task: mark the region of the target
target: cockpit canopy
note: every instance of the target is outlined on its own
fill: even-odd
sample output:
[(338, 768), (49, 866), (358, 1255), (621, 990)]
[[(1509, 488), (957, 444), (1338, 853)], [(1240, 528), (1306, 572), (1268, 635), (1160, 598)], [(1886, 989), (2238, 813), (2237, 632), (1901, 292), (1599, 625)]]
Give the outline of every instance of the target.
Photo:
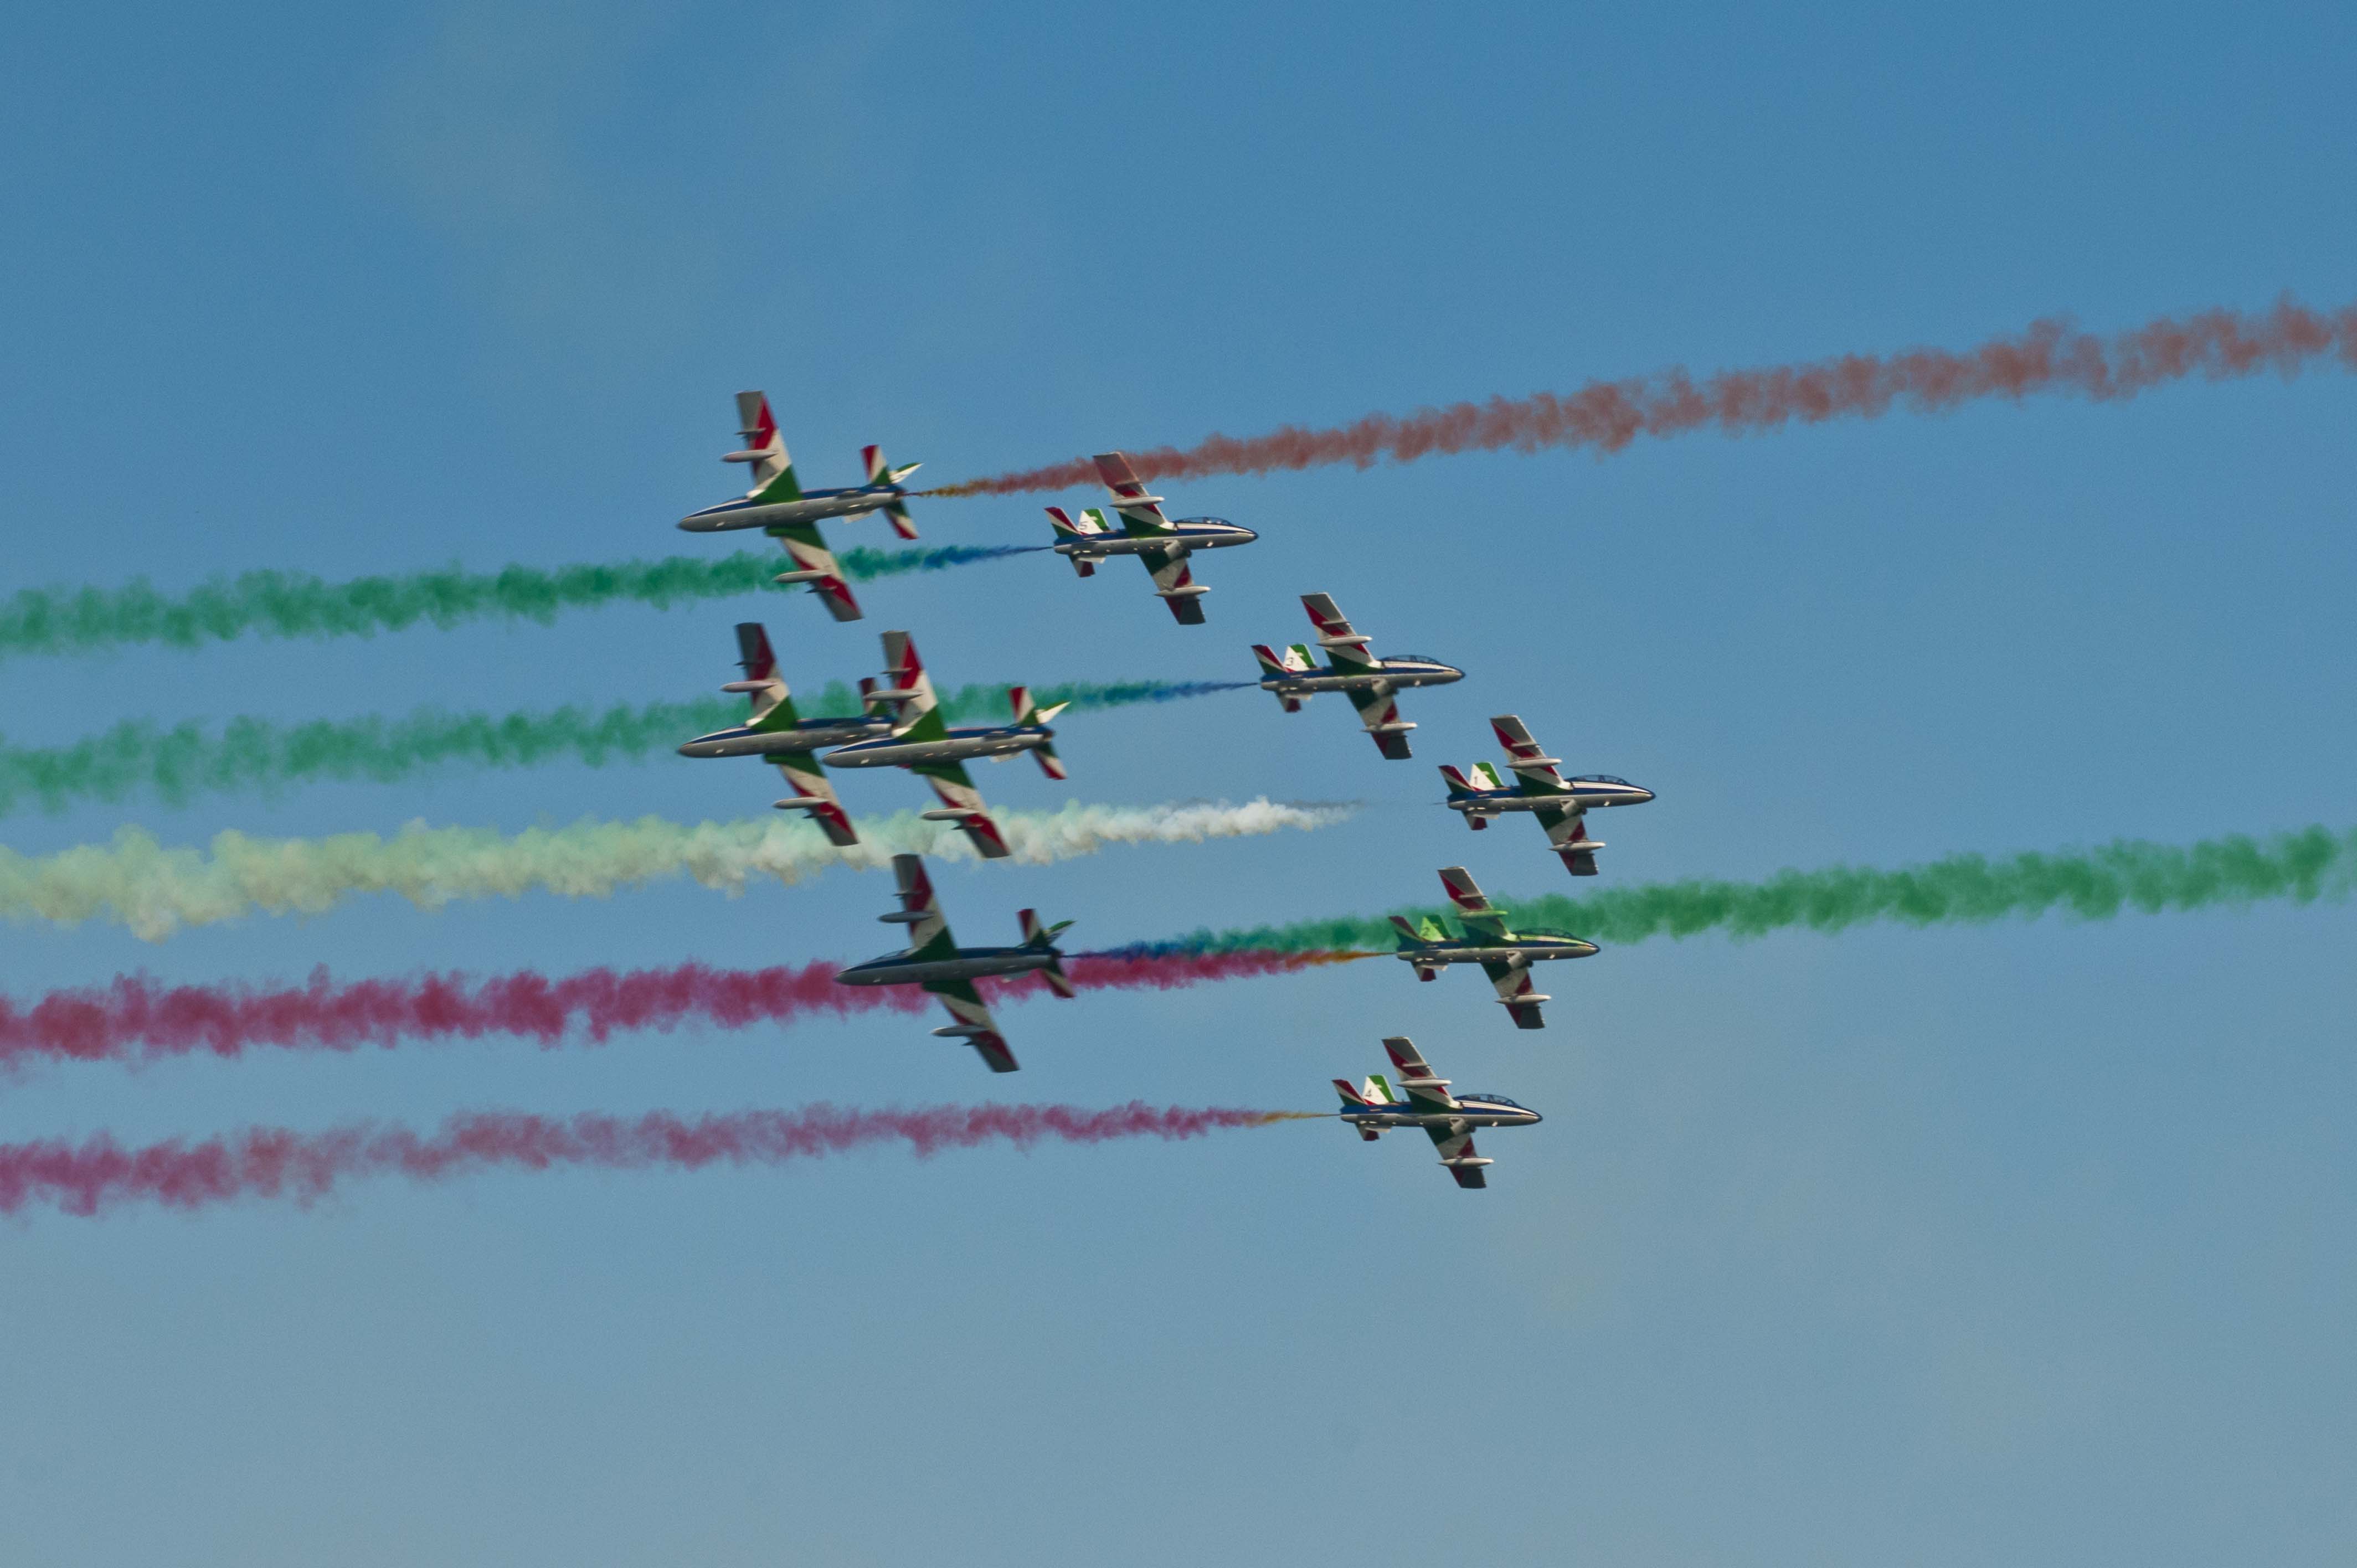
[(1173, 520), (1177, 525), (1214, 525), (1223, 527), (1231, 527), (1234, 526), (1229, 520), (1209, 516), (1200, 516)]
[(1494, 1105), (1519, 1110), (1526, 1109), (1506, 1097), (1501, 1095), (1480, 1093), (1466, 1093), (1457, 1097), (1460, 1102), (1473, 1102)]
[(1442, 661), (1432, 656), (1417, 653), (1400, 653), (1383, 657), (1380, 661), (1385, 665), (1400, 664), (1443, 665)]
[(1580, 775), (1572, 777), (1569, 782), (1586, 782), (1608, 784), (1630, 788), (1635, 788), (1627, 779), (1616, 776), (1605, 775)]

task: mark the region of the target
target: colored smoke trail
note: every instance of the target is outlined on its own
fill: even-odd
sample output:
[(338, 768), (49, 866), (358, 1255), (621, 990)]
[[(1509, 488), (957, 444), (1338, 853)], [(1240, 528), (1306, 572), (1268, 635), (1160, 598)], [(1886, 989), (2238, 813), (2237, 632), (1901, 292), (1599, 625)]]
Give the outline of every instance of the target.
[[(839, 849), (799, 815), (685, 824), (651, 816), (629, 822), (594, 820), (508, 835), (490, 829), (434, 828), (416, 822), (388, 836), (361, 832), (314, 839), (260, 838), (224, 831), (204, 849), (164, 846), (140, 828), (125, 827), (112, 841), (32, 857), (0, 846), (0, 918), (69, 925), (104, 918), (147, 940), (255, 913), (323, 913), (364, 894), (393, 893), (430, 910), (456, 900), (541, 892), (590, 897), (681, 875), (734, 895), (759, 879), (794, 884), (831, 867), (882, 870), (895, 853), (921, 853), (943, 859), (975, 859), (971, 844), (954, 826), (906, 812), (856, 821), (862, 843)], [(1245, 803), (1181, 802), (1134, 807), (1071, 803), (1055, 811), (993, 811), (1017, 864), (1047, 865), (1119, 844), (1189, 843), (1336, 825), (1358, 809), (1348, 803), (1286, 803), (1259, 799)]]
[[(1896, 407), (1938, 414), (1975, 401), (2050, 393), (2109, 403), (2192, 376), (2220, 381), (2273, 370), (2287, 378), (2327, 354), (2357, 370), (2357, 306), (2315, 311), (2286, 296), (2268, 313), (2212, 309), (2181, 320), (2165, 317), (2106, 340), (2050, 318), (1961, 352), (1921, 348), (1885, 357), (1855, 354), (1810, 363), (1719, 372), (1697, 384), (1683, 367), (1621, 381), (1591, 381), (1576, 392), (1460, 403), (1404, 416), (1372, 413), (1350, 425), (1320, 429), (1289, 426), (1253, 438), (1211, 435), (1190, 448), (1160, 447), (1129, 454), (1141, 477), (1149, 479), (1293, 470), (1348, 462), (1364, 468), (1385, 457), (1405, 464), (1430, 455), (1505, 449), (1588, 448), (1601, 455), (1618, 452), (1640, 436), (1668, 437), (1707, 429), (1738, 435), (1846, 417), (1877, 418)], [(1092, 462), (1078, 459), (923, 491), (935, 496), (1001, 495), (1093, 487), (1099, 482)]]
[[(169, 726), (133, 719), (67, 746), (0, 748), (0, 816), (35, 803), (54, 813), (82, 800), (117, 801), (143, 792), (176, 807), (199, 795), (274, 789), (320, 779), (393, 783), (431, 768), (457, 766), (511, 768), (574, 761), (595, 767), (670, 754), (687, 738), (744, 723), (747, 708), (742, 699), (713, 698), (595, 708), (577, 705), (499, 715), (421, 710), (401, 719), (374, 715), (282, 725), (253, 717), (235, 717), (215, 734), (192, 722)], [(1071, 682), (1032, 688), (1041, 705), (1068, 701), (1077, 712), (1162, 703), (1251, 686), (1254, 682)], [(942, 695), (940, 706), (952, 722), (1011, 718), (1005, 685), (968, 684)], [(857, 714), (856, 692), (837, 681), (796, 702), (811, 714)]]
[[(0, 656), (61, 654), (151, 643), (184, 650), (252, 634), (285, 639), (368, 636), (424, 624), (445, 629), (491, 618), (550, 625), (560, 614), (623, 601), (663, 607), (784, 589), (771, 580), (786, 564), (775, 551), (745, 551), (720, 557), (684, 556), (542, 568), (511, 564), (495, 573), (470, 573), (458, 568), (329, 582), (304, 574), (262, 570), (210, 580), (184, 594), (167, 596), (142, 579), (113, 590), (88, 586), (20, 590), (0, 605)], [(1045, 544), (882, 550), (858, 547), (837, 553), (844, 574), (854, 581), (924, 572), (1049, 549)]]
[[(2300, 904), (2347, 897), (2357, 886), (2357, 829), (2341, 832), (2318, 826), (2263, 839), (2236, 834), (2179, 846), (2122, 840), (2090, 851), (2024, 852), (1994, 860), (1973, 853), (1893, 870), (1838, 866), (1814, 871), (1786, 870), (1758, 883), (1697, 879), (1605, 889), (1581, 897), (1557, 895), (1501, 901), (1515, 924), (1562, 928), (1606, 943), (1632, 943), (1658, 936), (1682, 938), (1716, 930), (1741, 939), (1799, 927), (1827, 934), (1878, 921), (1922, 927), (2034, 918), (2057, 910), (2084, 920), (2108, 919), (2130, 908), (2150, 914), (2279, 900)], [(1383, 918), (1346, 917), (1219, 932), (1205, 930), (1173, 941), (1139, 943), (1118, 950), (1147, 956), (1178, 952), (1335, 950), (1395, 946), (1395, 934)], [(1452, 913), (1429, 907), (1405, 912), (1415, 918)]]
[(104, 1133), (76, 1143), (51, 1139), (0, 1145), (0, 1213), (16, 1213), (39, 1202), (83, 1217), (137, 1201), (191, 1210), (249, 1197), (317, 1201), (350, 1177), (399, 1174), (422, 1182), (511, 1166), (540, 1171), (561, 1166), (631, 1170), (784, 1164), (887, 1143), (904, 1144), (922, 1159), (945, 1150), (1003, 1143), (1026, 1151), (1041, 1143), (1092, 1144), (1129, 1138), (1191, 1139), (1217, 1131), (1321, 1118), (1316, 1113), (1218, 1108), (1156, 1108), (1135, 1102), (1101, 1111), (1061, 1105), (984, 1105), (865, 1111), (824, 1105), (684, 1117), (660, 1111), (631, 1119), (589, 1113), (557, 1119), (521, 1112), (473, 1112), (451, 1116), (434, 1133), (362, 1123), (318, 1133), (257, 1127), (193, 1144), (175, 1140), (127, 1148)]
[[(322, 966), (301, 986), (162, 984), (140, 976), (121, 976), (109, 986), (52, 992), (23, 1008), (0, 997), (0, 1069), (40, 1060), (146, 1062), (196, 1053), (233, 1059), (253, 1049), (354, 1050), (417, 1042), (517, 1036), (551, 1049), (568, 1042), (603, 1044), (617, 1031), (672, 1031), (689, 1025), (731, 1030), (789, 1026), (813, 1015), (844, 1017), (881, 1009), (920, 1014), (939, 1003), (915, 987), (850, 987), (834, 983), (835, 962), (732, 971), (692, 963), (622, 972), (602, 967), (555, 978), (527, 971), (479, 979), (455, 973), (337, 983)], [(1282, 974), (1357, 955), (1241, 951), (1146, 958), (1074, 955), (1066, 971), (1079, 990), (1174, 989), (1222, 980)], [(1012, 983), (985, 982), (994, 1000), (1041, 994), (1045, 983), (1027, 976)]]

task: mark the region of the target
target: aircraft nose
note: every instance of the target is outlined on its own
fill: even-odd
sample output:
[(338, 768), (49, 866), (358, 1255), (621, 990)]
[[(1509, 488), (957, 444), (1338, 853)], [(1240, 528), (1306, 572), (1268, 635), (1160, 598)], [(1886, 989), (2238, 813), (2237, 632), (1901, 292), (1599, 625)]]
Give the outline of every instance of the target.
[(1634, 803), (1645, 803), (1650, 802), (1656, 799), (1655, 792), (1648, 789), (1640, 787), (1638, 798)]

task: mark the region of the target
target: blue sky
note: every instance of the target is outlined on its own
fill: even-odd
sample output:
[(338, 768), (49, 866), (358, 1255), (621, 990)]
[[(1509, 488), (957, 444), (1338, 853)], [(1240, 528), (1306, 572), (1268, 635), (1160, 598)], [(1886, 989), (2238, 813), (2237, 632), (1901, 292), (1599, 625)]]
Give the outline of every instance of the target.
[[(1512, 1032), (1466, 977), (1418, 987), (1392, 966), (1009, 1009), (1025, 1100), (1307, 1106), (1405, 1031), (1461, 1087), (1511, 1093), (1549, 1120), (1495, 1141), (1492, 1188), (1461, 1195), (1415, 1150), (1310, 1122), (1189, 1144), (854, 1157), (783, 1170), (361, 1184), (327, 1203), (0, 1225), (0, 1504), (13, 1563), (2342, 1563), (2357, 1542), (2350, 910), (2332, 907), (1614, 948), (1562, 979), (1544, 1035)], [(0, 92), (5, 587), (288, 567), (331, 575), (723, 550), (669, 523), (731, 489), (732, 391), (767, 386), (807, 480), (845, 482), (868, 440), (943, 480), (1070, 456), (1641, 373), (1974, 341), (2057, 312), (2099, 331), (2204, 306), (2356, 298), (2346, 8), (1422, 7), (615, 7), (54, 8), (17, 19)], [(759, 601), (798, 685), (868, 671), (881, 627), (908, 626), (943, 681), (1248, 677), (1247, 643), (1300, 635), (1299, 592), (1328, 590), (1385, 650), (1429, 650), (1471, 674), (1415, 701), (1416, 761), (1383, 764), (1336, 704), (1288, 718), (1255, 693), (1071, 721), (1068, 789), (1018, 766), (981, 779), (1006, 806), (1260, 795), (1368, 801), (1340, 831), (940, 875), (962, 936), (1002, 941), (1029, 904), (1095, 943), (1424, 900), (1460, 859), (1497, 893), (1567, 886), (1515, 824), (1474, 842), (1442, 811), (1431, 763), (1488, 755), (1487, 714), (1518, 710), (1566, 759), (1661, 791), (1609, 822), (1605, 884), (2351, 822), (2349, 378), (2327, 372), (1781, 433), (1169, 486), (1176, 510), (1232, 516), (1264, 539), (1204, 563), (1210, 625), (1176, 628), (1126, 569), (1084, 583), (1040, 555), (869, 587), (869, 620), (836, 627), (804, 598)], [(902, 1017), (795, 1029), (30, 1073), (0, 1087), (0, 1139), (113, 1131), (136, 1139), (504, 1105), (552, 1112), (978, 1100), (1009, 1088)], [(0, 727), (13, 743), (63, 743), (122, 716), (312, 715), (687, 696), (731, 674), (727, 604), (360, 640), (9, 663)], [(886, 945), (880, 879), (839, 874), (732, 900), (695, 888), (248, 921), (146, 947), (113, 929), (7, 931), (11, 995), (141, 972), (182, 980), (866, 956)], [(666, 759), (10, 818), (11, 845), (48, 851), (140, 822), (161, 838), (759, 811), (762, 769)], [(920, 503), (928, 543), (1043, 539), (1034, 499)]]

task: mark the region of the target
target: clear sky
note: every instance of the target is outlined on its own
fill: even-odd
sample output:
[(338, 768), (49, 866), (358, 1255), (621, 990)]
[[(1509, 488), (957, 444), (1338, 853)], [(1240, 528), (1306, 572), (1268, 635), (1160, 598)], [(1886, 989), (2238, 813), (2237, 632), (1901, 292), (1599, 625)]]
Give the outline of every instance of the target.
[[(1188, 1144), (855, 1155), (782, 1169), (364, 1182), (327, 1201), (0, 1223), (0, 1553), (11, 1565), (1234, 1563), (2339, 1564), (2357, 1547), (2352, 911), (2335, 906), (1634, 945), (1571, 967), (1542, 1035), (1513, 1032), (1468, 975), (1421, 987), (1394, 964), (1005, 1011), (1026, 1071), (1004, 1081), (904, 1016), (759, 1031), (30, 1071), (0, 1087), (0, 1138), (180, 1135), (505, 1106), (551, 1112), (1020, 1100), (1321, 1108), (1404, 1031), (1461, 1088), (1510, 1093), (1548, 1121), (1491, 1140), (1491, 1188), (1458, 1192), (1418, 1147), (1309, 1122)], [(735, 487), (732, 392), (768, 387), (807, 483), (846, 483), (866, 441), (942, 481), (1087, 453), (1636, 374), (1975, 341), (2058, 312), (2101, 331), (2206, 306), (2357, 299), (2356, 15), (2345, 6), (609, 6), (459, 5), (32, 7), (0, 65), (0, 498), (6, 588), (284, 567), (330, 575), (729, 550), (670, 524)], [(1518, 710), (1566, 760), (1661, 792), (1606, 823), (1605, 884), (2352, 822), (2351, 378), (2325, 369), (2091, 405), (2052, 399), (1766, 435), (1171, 485), (1173, 510), (1232, 517), (1264, 539), (1204, 562), (1210, 624), (1177, 628), (1126, 565), (1083, 584), (1046, 555), (869, 585), (867, 621), (837, 627), (802, 596), (355, 640), (8, 661), (0, 727), (14, 744), (61, 744), (124, 716), (278, 718), (697, 696), (731, 676), (730, 621), (761, 613), (802, 686), (871, 671), (877, 629), (910, 628), (942, 681), (1250, 677), (1246, 643), (1301, 637), (1300, 592), (1329, 591), (1385, 650), (1429, 650), (1471, 673), (1412, 701), (1416, 760), (1383, 763), (1332, 700), (1289, 718), (1256, 692), (1068, 721), (1069, 787), (1020, 765), (980, 776), (995, 802), (1348, 798), (1370, 806), (1341, 830), (939, 875), (961, 937), (998, 942), (1031, 904), (1091, 944), (1424, 901), (1459, 859), (1501, 894), (1570, 888), (1523, 823), (1472, 839), (1443, 811), (1432, 763), (1491, 756), (1486, 714)], [(731, 900), (698, 888), (246, 920), (148, 947), (113, 929), (6, 930), (10, 995), (143, 972), (187, 981), (866, 957), (890, 945), (882, 878), (842, 873)], [(141, 823), (160, 837), (760, 813), (766, 770), (668, 757), (10, 817), (7, 843), (46, 852)], [(1042, 542), (1036, 499), (919, 502), (927, 543)]]

